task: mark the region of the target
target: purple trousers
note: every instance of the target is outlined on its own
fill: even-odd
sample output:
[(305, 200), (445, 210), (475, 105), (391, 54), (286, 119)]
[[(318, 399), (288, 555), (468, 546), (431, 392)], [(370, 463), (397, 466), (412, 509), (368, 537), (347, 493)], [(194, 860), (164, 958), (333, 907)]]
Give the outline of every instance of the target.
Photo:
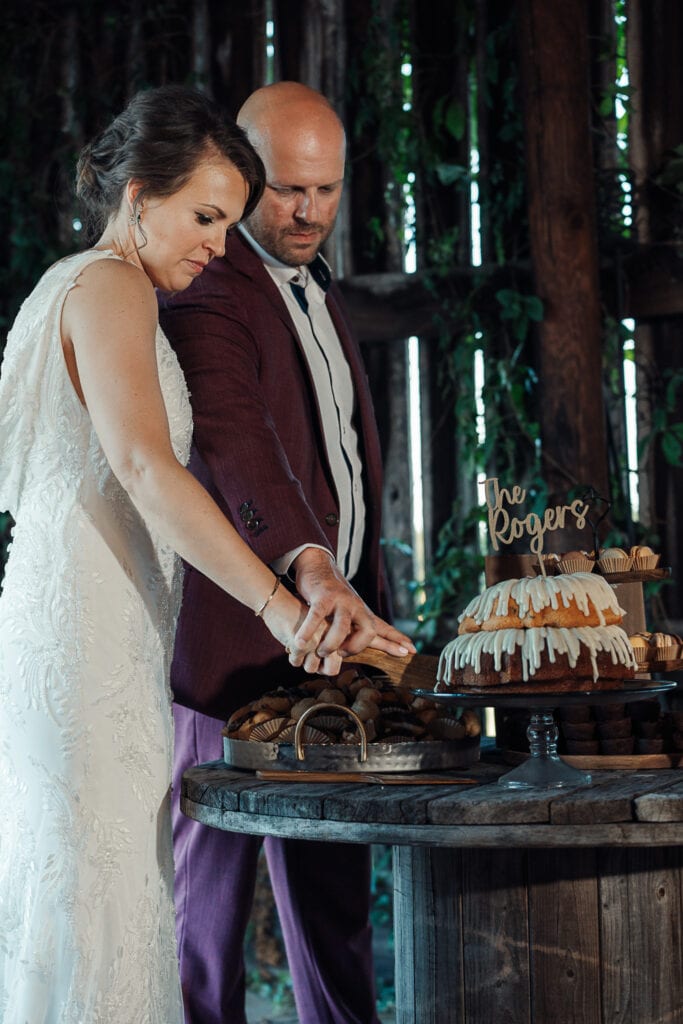
[(222, 758), (221, 722), (175, 704), (176, 745), (173, 798), (177, 931), (186, 1024), (246, 1024), (243, 942), (253, 900), (258, 855), (263, 842), (286, 949), (300, 1024), (377, 1024), (369, 918), (370, 882), (370, 851), (368, 846), (251, 836), (227, 832), (191, 821), (179, 811), (180, 778), (187, 767)]

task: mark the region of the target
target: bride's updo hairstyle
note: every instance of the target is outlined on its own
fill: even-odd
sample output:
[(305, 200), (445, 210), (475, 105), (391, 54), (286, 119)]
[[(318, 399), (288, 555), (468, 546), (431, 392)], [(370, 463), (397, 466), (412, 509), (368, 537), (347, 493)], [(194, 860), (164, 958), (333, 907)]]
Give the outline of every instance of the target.
[(218, 154), (228, 159), (242, 175), (249, 187), (244, 216), (251, 214), (261, 197), (265, 184), (265, 173), (262, 162), (241, 128), (212, 100), (197, 90), (177, 85), (166, 85), (137, 93), (122, 113), (98, 136), (82, 149), (77, 165), (76, 192), (84, 207), (84, 231), (88, 244), (97, 239), (119, 207), (127, 182), (133, 178), (143, 184), (135, 200), (134, 217), (145, 196), (163, 198), (174, 194), (185, 185), (202, 159)]

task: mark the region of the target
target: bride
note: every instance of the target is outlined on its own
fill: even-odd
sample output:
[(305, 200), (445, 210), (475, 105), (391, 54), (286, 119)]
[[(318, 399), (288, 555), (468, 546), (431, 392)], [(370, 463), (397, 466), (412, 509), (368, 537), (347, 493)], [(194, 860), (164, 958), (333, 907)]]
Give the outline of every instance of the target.
[[(316, 607), (306, 608), (245, 545), (186, 467), (192, 428), (187, 389), (173, 353), (158, 326), (155, 288), (176, 292), (186, 287), (223, 250), (225, 235), (259, 200), (264, 184), (262, 164), (239, 128), (201, 93), (170, 85), (138, 94), (123, 113), (80, 155), (77, 189), (100, 236), (93, 248), (60, 261), (47, 271), (21, 309), (6, 346), (0, 385), (0, 509), (9, 509), (16, 522), (0, 605), (0, 781), (9, 807), (0, 819), (0, 1020), (8, 1024), (180, 1024), (183, 1015), (175, 951), (169, 794), (172, 754), (172, 725), (168, 677), (180, 591), (180, 555), (253, 610), (290, 653), (290, 661), (311, 671), (338, 672), (339, 654), (316, 655), (326, 624)], [(398, 654), (398, 645), (376, 634), (369, 616), (366, 642)]]

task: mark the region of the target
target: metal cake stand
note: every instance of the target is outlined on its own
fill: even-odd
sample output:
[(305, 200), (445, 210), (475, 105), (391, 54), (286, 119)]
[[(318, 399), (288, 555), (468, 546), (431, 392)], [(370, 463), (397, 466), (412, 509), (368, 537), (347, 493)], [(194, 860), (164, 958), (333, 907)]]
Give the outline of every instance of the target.
[(516, 692), (508, 687), (492, 687), (483, 692), (464, 691), (439, 693), (424, 689), (415, 689), (414, 693), (438, 702), (461, 706), (529, 709), (530, 720), (527, 732), (531, 754), (522, 764), (499, 778), (499, 785), (513, 789), (551, 789), (591, 784), (591, 775), (566, 763), (557, 752), (558, 729), (554, 719), (554, 709), (572, 705), (621, 703), (652, 697), (676, 688), (676, 681), (640, 680), (629, 680), (616, 690), (590, 689), (553, 692)]

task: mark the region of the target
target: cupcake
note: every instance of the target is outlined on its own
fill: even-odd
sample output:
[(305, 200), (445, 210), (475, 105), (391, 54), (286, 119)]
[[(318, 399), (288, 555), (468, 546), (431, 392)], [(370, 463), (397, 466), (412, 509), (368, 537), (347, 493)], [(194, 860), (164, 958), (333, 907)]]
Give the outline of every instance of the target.
[(650, 661), (652, 656), (652, 648), (650, 642), (650, 634), (646, 633), (638, 633), (628, 636), (639, 670), (646, 670)]
[(657, 554), (648, 545), (636, 545), (631, 548), (629, 553), (632, 560), (632, 569), (640, 571), (651, 570), (657, 567), (661, 556)]
[(561, 571), (559, 568), (559, 563), (560, 557), (558, 554), (549, 552), (550, 553), (543, 553), (541, 557), (546, 574), (553, 575)]
[(606, 719), (598, 723), (598, 732), (601, 740), (622, 738), (631, 736), (632, 732), (632, 724), (630, 718), (627, 717), (618, 719)]
[(563, 573), (592, 572), (594, 568), (595, 564), (593, 557), (585, 551), (570, 551), (560, 555), (557, 565), (560, 572)]
[(598, 565), (602, 573), (620, 573), (628, 571), (632, 565), (632, 560), (630, 555), (624, 549), (613, 547), (609, 548), (601, 549), (598, 559)]
[(671, 661), (679, 659), (681, 655), (682, 640), (677, 634), (668, 634), (657, 632), (652, 634), (650, 641), (651, 652), (651, 656), (654, 661)]
[(576, 722), (562, 721), (560, 725), (561, 732), (566, 740), (586, 740), (595, 738), (596, 728), (596, 724), (594, 721)]

